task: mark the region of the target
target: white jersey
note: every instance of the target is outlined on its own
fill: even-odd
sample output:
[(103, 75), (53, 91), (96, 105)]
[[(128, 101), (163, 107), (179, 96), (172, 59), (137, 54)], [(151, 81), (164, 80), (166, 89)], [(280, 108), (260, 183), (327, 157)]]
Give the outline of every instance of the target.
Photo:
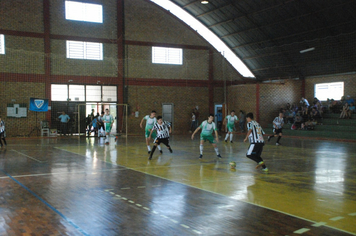
[(260, 143), (264, 143), (263, 133), (264, 135), (265, 133), (261, 127), (260, 124), (253, 120), (247, 124), (247, 129), (252, 131), (249, 136), (249, 142), (252, 144)]
[(152, 129), (152, 128), (157, 121), (156, 117), (151, 118), (149, 115), (147, 115), (143, 118), (146, 120), (146, 125), (145, 130), (149, 130)]
[(110, 115), (107, 115), (105, 114), (102, 119), (104, 122), (105, 123), (113, 123), (114, 121), (114, 120), (113, 116), (109, 114)]
[(239, 120), (236, 115), (233, 116), (229, 115), (224, 118), (228, 121), (228, 125), (232, 125), (236, 122), (234, 121), (238, 121)]
[(281, 129), (283, 124), (284, 124), (284, 119), (279, 117), (280, 116), (276, 117), (273, 121), (273, 127), (274, 129), (276, 125), (278, 129)]

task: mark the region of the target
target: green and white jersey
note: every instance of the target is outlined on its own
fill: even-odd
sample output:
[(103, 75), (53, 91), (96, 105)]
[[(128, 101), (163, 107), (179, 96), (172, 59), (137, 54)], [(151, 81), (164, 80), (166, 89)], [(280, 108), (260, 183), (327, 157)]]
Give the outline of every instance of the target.
[(109, 114), (109, 115), (104, 114), (104, 117), (103, 115), (102, 119), (104, 122), (105, 123), (110, 123), (110, 124), (114, 122), (114, 120), (113, 116)]
[(157, 121), (156, 117), (152, 118), (148, 115), (147, 115), (143, 118), (146, 120), (146, 124), (145, 128), (146, 132), (147, 130), (151, 130), (153, 128), (154, 124), (158, 123), (157, 122)]
[(233, 116), (229, 115), (224, 119), (227, 119), (228, 123), (226, 124), (230, 125), (234, 125), (235, 121), (238, 121), (239, 120), (236, 115)]
[(205, 120), (200, 126), (201, 130), (202, 128), (201, 136), (208, 136), (212, 135), (213, 131), (217, 130), (216, 126), (214, 122), (210, 123), (209, 124), (207, 120)]

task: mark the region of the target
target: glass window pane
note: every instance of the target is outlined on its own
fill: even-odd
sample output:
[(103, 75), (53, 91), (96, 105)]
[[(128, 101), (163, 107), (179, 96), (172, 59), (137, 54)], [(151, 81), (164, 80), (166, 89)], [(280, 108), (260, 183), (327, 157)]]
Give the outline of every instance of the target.
[(182, 65), (183, 63), (183, 50), (179, 48), (175, 48), (157, 47), (152, 47), (152, 63), (161, 64), (169, 64)]
[(51, 100), (54, 101), (67, 101), (68, 97), (68, 94), (67, 85), (52, 84), (51, 87)]
[(103, 20), (102, 5), (98, 4), (86, 3), (71, 1), (66, 1), (65, 4), (65, 18), (68, 20), (84, 21), (98, 23), (103, 23)]
[(321, 101), (326, 101), (329, 97), (329, 99), (340, 100), (343, 95), (344, 97), (344, 82), (336, 82), (332, 83), (327, 83), (315, 84), (315, 88), (314, 97), (318, 98)]
[(107, 101), (110, 102), (115, 101), (116, 103), (117, 99), (117, 87), (115, 86), (103, 86), (103, 101)]
[(5, 39), (3, 34), (0, 34), (0, 54), (5, 54)]
[(69, 97), (71, 101), (85, 101), (85, 94), (84, 85), (69, 85)]
[(87, 85), (86, 88), (86, 101), (101, 101), (101, 86), (95, 86)]

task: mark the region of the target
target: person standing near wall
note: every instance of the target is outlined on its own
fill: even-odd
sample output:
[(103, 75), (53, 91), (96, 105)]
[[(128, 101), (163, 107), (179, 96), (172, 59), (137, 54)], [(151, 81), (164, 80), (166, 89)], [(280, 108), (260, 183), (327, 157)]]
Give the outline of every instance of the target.
[(232, 138), (233, 140), (233, 136), (232, 132), (233, 132), (235, 127), (235, 123), (237, 123), (239, 119), (237, 117), (234, 110), (232, 110), (230, 114), (231, 115), (226, 116), (225, 120), (224, 121), (225, 126), (227, 123), (227, 129), (228, 131), (225, 138), (225, 141), (226, 143), (229, 136), (230, 134), (230, 142), (233, 143)]
[(67, 125), (70, 119), (70, 117), (63, 111), (62, 110), (62, 114), (57, 118), (60, 119), (60, 127), (61, 135), (66, 135), (67, 133)]
[(105, 140), (105, 144), (109, 144), (109, 136), (112, 128), (113, 122), (114, 124), (114, 119), (112, 115), (109, 114), (109, 109), (105, 109), (105, 113), (103, 117), (103, 121), (105, 129), (105, 133), (106, 137)]
[(241, 110), (240, 109), (239, 120), (239, 126), (242, 133), (244, 132), (245, 126), (245, 113)]
[(6, 139), (5, 123), (0, 116), (0, 147), (7, 146)]

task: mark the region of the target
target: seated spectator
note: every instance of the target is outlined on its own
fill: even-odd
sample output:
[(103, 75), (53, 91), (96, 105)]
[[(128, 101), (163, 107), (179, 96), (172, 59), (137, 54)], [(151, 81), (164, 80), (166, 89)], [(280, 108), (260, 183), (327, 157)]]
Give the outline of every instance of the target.
[(355, 108), (354, 103), (351, 103), (349, 107), (349, 119), (351, 119), (353, 113), (355, 113)]
[(289, 111), (290, 109), (291, 111), (291, 107), (290, 103), (287, 103), (285, 109)]
[(298, 112), (295, 117), (294, 124), (296, 127), (296, 129), (300, 129), (301, 127), (302, 122), (303, 120), (301, 116), (300, 112)]
[(312, 110), (310, 114), (310, 118), (320, 123), (321, 124), (322, 124), (322, 120), (321, 122), (322, 117), (320, 113), (316, 108), (312, 108)]
[(313, 119), (309, 119), (309, 120), (301, 124), (303, 125), (300, 127), (304, 130), (313, 130), (315, 129), (315, 125), (318, 123), (314, 120)]
[(300, 102), (302, 105), (303, 107), (305, 104), (308, 108), (310, 105), (307, 99), (303, 97), (302, 98)]
[(290, 114), (290, 111), (286, 109), (283, 109), (283, 115), (284, 113), (283, 120), (284, 118), (284, 123), (288, 123), (288, 118)]
[(309, 110), (307, 106), (303, 106), (301, 109), (301, 115), (303, 119), (304, 120), (308, 120), (310, 118), (310, 114)]
[(354, 99), (351, 98), (350, 95), (347, 95), (345, 102), (348, 103), (349, 107), (351, 104), (352, 103), (354, 103)]
[(349, 108), (348, 103), (345, 103), (341, 111), (340, 117), (338, 118), (343, 119), (350, 117), (349, 116)]

